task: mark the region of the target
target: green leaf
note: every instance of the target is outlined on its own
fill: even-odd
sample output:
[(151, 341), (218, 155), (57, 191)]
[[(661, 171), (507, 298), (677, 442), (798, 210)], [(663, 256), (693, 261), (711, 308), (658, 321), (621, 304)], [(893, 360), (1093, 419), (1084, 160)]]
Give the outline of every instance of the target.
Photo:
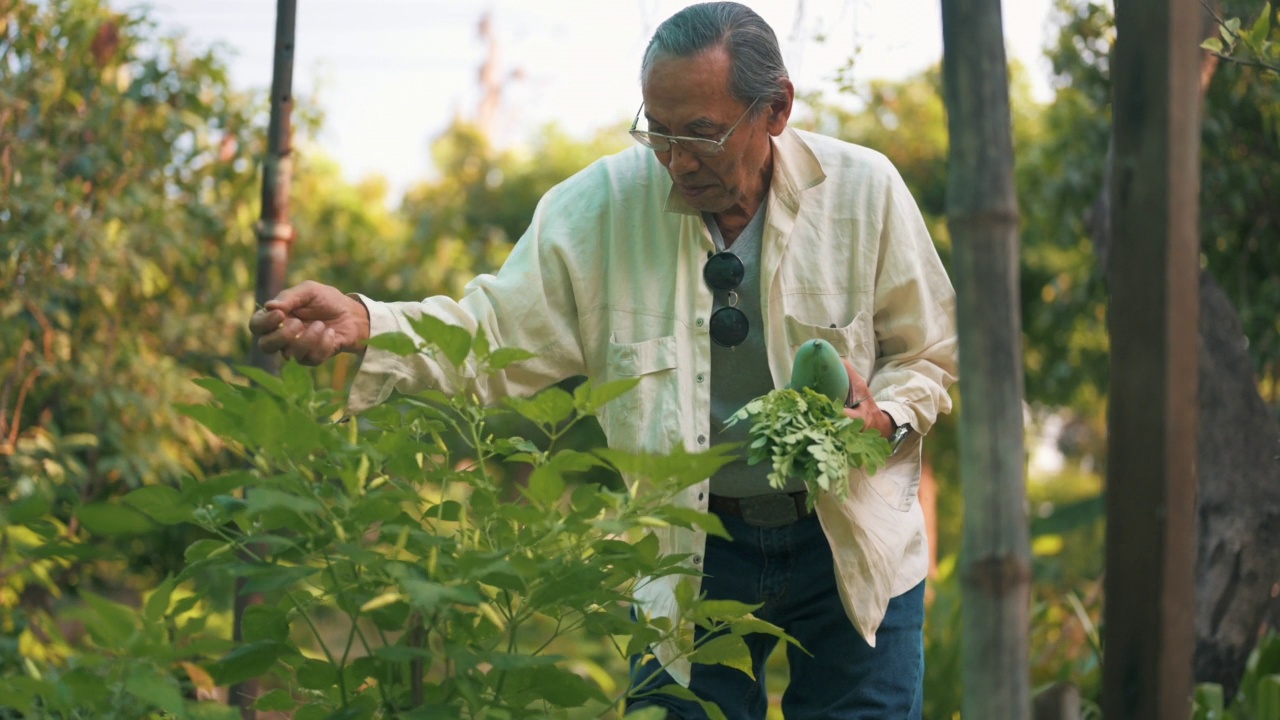
[(522, 362), (529, 359), (536, 357), (536, 354), (519, 348), (509, 347), (504, 347), (493, 351), (489, 358), (488, 364), (491, 370), (502, 370), (518, 362)]
[[(112, 688), (107, 684), (106, 680), (84, 667), (78, 667), (63, 673), (58, 679), (59, 685), (66, 689), (69, 701), (74, 706), (90, 706), (94, 705), (105, 706), (109, 703), (112, 692)], [(0, 707), (12, 706), (13, 703), (6, 701), (6, 693), (0, 689)], [(11, 682), (17, 678), (9, 675), (5, 682)], [(1, 687), (6, 683), (0, 683)]]
[(255, 569), (253, 577), (247, 581), (241, 590), (241, 594), (264, 593), (287, 588), (318, 572), (319, 568), (303, 566), (266, 566)]
[(719, 517), (712, 513), (701, 512), (691, 508), (669, 506), (661, 509), (661, 515), (666, 518), (674, 520), (679, 525), (687, 527), (699, 527), (708, 534), (726, 539), (732, 539)]
[(0, 512), (9, 524), (18, 525), (24, 524), (48, 514), (52, 508), (52, 502), (42, 494), (36, 493), (22, 498), (4, 508), (0, 508)]
[(259, 394), (250, 402), (248, 411), (243, 419), (243, 429), (246, 443), (275, 451), (279, 446), (282, 432), (286, 426), (281, 408), (276, 399), (264, 394)]
[(701, 699), (689, 689), (674, 683), (670, 683), (657, 689), (656, 692), (673, 696), (681, 699), (699, 704), (710, 720), (727, 720), (726, 716), (715, 703)]
[(172, 406), (181, 414), (195, 420), (220, 437), (234, 439), (238, 437), (240, 418), (226, 410), (208, 405), (176, 404)]
[(1254, 717), (1261, 718), (1280, 718), (1280, 673), (1266, 676), (1260, 678), (1257, 687), (1257, 708)]
[(216, 475), (202, 481), (197, 481), (193, 478), (184, 481), (181, 492), (185, 501), (193, 505), (198, 505), (218, 495), (227, 495), (236, 490), (257, 485), (261, 480), (253, 473), (246, 470), (236, 470)]
[(315, 659), (306, 659), (296, 670), (296, 677), (299, 686), (306, 689), (315, 690), (327, 690), (337, 684), (338, 677), (336, 668), (328, 662)]
[(741, 636), (729, 634), (717, 636), (707, 641), (695, 650), (689, 658), (691, 662), (706, 664), (718, 664), (738, 669), (754, 679), (750, 650)]
[(241, 716), (238, 710), (233, 706), (229, 706), (216, 701), (204, 702), (187, 701), (186, 706), (186, 717), (190, 720), (241, 720)]
[(443, 605), (453, 604), (478, 605), (485, 601), (483, 595), (474, 588), (467, 586), (451, 586), (414, 577), (405, 573), (399, 573), (399, 583), (414, 607), (428, 613), (432, 612)]
[(584, 383), (575, 390), (575, 400), (580, 411), (590, 414), (595, 413), (608, 403), (630, 391), (638, 385), (640, 378), (625, 378), (600, 384), (596, 384), (589, 382)]
[(269, 639), (240, 645), (222, 658), (214, 662), (207, 668), (212, 676), (219, 685), (231, 685), (261, 676), (268, 672), (289, 646)]
[(767, 621), (755, 617), (749, 616), (730, 621), (730, 630), (734, 635), (743, 636), (754, 634), (763, 634), (775, 637), (804, 650), (800, 643), (781, 628)]
[(595, 684), (567, 670), (554, 666), (545, 666), (532, 669), (535, 691), (548, 702), (561, 707), (580, 707), (590, 700), (606, 703), (609, 701), (603, 691)]
[(313, 383), (310, 371), (302, 365), (293, 361), (284, 364), (281, 369), (281, 376), (284, 388), (284, 394), (285, 398), (297, 399), (309, 397), (313, 390)]
[(574, 397), (562, 389), (553, 386), (530, 398), (511, 397), (506, 399), (506, 404), (522, 416), (540, 425), (547, 426), (554, 426), (569, 418), (574, 411)]
[(1224, 50), (1222, 42), (1219, 38), (1213, 37), (1215, 38), (1210, 38), (1201, 43), (1200, 47), (1211, 52), (1221, 54)]
[(416, 343), (409, 335), (399, 332), (389, 332), (376, 335), (369, 338), (365, 343), (369, 347), (386, 351), (401, 356), (407, 356), (415, 354), (419, 351)]
[(86, 628), (103, 647), (118, 649), (124, 647), (139, 627), (138, 616), (133, 609), (86, 591), (81, 591), (81, 597), (91, 611)]
[(631, 711), (626, 714), (626, 720), (666, 720), (668, 716), (667, 710), (659, 706), (654, 706), (650, 705)]
[(258, 367), (246, 365), (237, 365), (236, 370), (265, 390), (277, 396), (284, 396), (284, 391), (282, 380), (278, 377)]
[(209, 538), (194, 541), (184, 552), (184, 559), (189, 563), (194, 563), (212, 556), (216, 552), (225, 552), (229, 544), (225, 541)]
[(271, 488), (256, 488), (247, 493), (247, 512), (254, 515), (278, 508), (286, 509), (302, 515), (318, 514), (323, 511), (323, 506), (317, 501), (311, 498), (292, 494)]
[(154, 525), (148, 517), (130, 507), (104, 502), (81, 506), (76, 512), (81, 524), (90, 532), (96, 535), (113, 536), (139, 534), (153, 529)]
[(648, 453), (633, 453), (610, 448), (596, 449), (593, 453), (605, 460), (619, 472), (630, 477), (647, 479), (669, 490), (675, 490), (695, 484), (711, 476), (720, 468), (737, 458), (736, 450), (731, 446), (722, 443), (699, 453), (691, 453), (678, 446), (668, 455)]
[(270, 691), (260, 697), (254, 702), (253, 707), (258, 710), (268, 712), (283, 712), (291, 710), (297, 707), (297, 703), (286, 689), (277, 688)]
[(408, 647), (404, 645), (390, 645), (379, 647), (374, 649), (373, 655), (389, 662), (408, 662), (419, 658), (428, 659), (434, 655), (429, 649)]
[(554, 505), (563, 495), (565, 488), (565, 482), (560, 473), (548, 466), (540, 466), (533, 471), (528, 482), (528, 486), (523, 490), (524, 494), (535, 502), (545, 505)]
[(426, 342), (438, 347), (454, 366), (461, 366), (470, 352), (471, 342), (471, 334), (463, 328), (448, 324), (430, 315), (425, 314), (417, 318), (409, 318), (408, 322), (417, 334)]
[(142, 487), (130, 493), (123, 498), (124, 503), (144, 513), (162, 525), (172, 525), (190, 521), (192, 517), (193, 506), (183, 499), (181, 492), (172, 487), (159, 485)]
[(179, 718), (186, 718), (186, 710), (183, 697), (175, 681), (170, 677), (162, 675), (153, 668), (145, 666), (137, 666), (125, 680), (125, 690), (130, 694), (148, 704), (156, 707)]
[(695, 609), (695, 617), (699, 620), (734, 620), (744, 618), (763, 606), (759, 604), (748, 604), (731, 600), (717, 599), (719, 600), (703, 600), (698, 602)]
[(1249, 41), (1256, 47), (1260, 47), (1267, 38), (1270, 32), (1271, 26), (1271, 7), (1270, 2), (1266, 3), (1262, 12), (1252, 25), (1249, 32)]
[(176, 585), (176, 578), (170, 575), (163, 580), (149, 596), (144, 607), (143, 614), (148, 623), (156, 624), (162, 621), (167, 613), (173, 591)]
[(457, 522), (461, 516), (462, 505), (456, 501), (449, 500), (439, 504), (431, 506), (423, 512), (422, 517), (449, 522)]
[(282, 609), (269, 605), (254, 605), (244, 609), (241, 628), (243, 640), (248, 643), (263, 640), (284, 642), (288, 640), (289, 626), (287, 615)]

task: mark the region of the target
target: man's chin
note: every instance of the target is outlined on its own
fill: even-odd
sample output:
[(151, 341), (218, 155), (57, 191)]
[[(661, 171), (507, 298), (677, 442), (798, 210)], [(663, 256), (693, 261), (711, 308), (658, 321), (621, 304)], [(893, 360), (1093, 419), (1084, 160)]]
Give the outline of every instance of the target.
[(682, 193), (685, 200), (689, 205), (700, 212), (713, 213), (719, 213), (728, 209), (733, 203), (721, 193), (713, 190), (699, 195), (692, 196)]

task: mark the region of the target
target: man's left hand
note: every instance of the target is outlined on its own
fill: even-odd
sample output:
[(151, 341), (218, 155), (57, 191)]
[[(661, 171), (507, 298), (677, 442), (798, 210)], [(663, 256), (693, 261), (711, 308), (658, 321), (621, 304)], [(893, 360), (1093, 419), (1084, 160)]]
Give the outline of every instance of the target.
[(862, 420), (866, 426), (877, 430), (887, 440), (896, 428), (896, 423), (887, 413), (879, 408), (869, 389), (868, 383), (854, 368), (847, 358), (841, 358), (850, 379), (850, 393), (846, 403), (845, 414), (849, 417)]

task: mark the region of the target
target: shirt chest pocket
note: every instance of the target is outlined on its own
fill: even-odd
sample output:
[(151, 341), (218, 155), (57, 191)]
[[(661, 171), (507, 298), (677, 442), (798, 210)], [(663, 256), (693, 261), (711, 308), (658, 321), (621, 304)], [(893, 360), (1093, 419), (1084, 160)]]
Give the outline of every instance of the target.
[(871, 317), (867, 311), (861, 311), (856, 314), (852, 321), (842, 326), (832, 323), (825, 325), (812, 324), (795, 315), (789, 313), (784, 316), (786, 337), (793, 356), (802, 344), (812, 339), (821, 339), (830, 343), (841, 357), (848, 358), (863, 377), (869, 378), (875, 362), (876, 352)]
[(631, 343), (609, 343), (606, 354), (605, 381), (634, 378), (638, 381), (635, 387), (605, 406), (600, 419), (611, 447), (625, 450), (665, 451), (679, 443), (680, 412), (677, 339), (674, 335)]

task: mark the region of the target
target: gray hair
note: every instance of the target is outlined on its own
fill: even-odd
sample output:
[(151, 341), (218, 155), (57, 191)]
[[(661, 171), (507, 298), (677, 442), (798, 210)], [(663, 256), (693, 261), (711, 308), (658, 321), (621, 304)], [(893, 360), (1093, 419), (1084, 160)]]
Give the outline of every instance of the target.
[(687, 7), (666, 20), (656, 30), (647, 47), (641, 67), (641, 79), (643, 83), (656, 60), (662, 58), (688, 58), (717, 47), (724, 47), (729, 56), (731, 66), (730, 93), (742, 103), (749, 104), (757, 98), (763, 99), (752, 112), (754, 116), (766, 111), (771, 101), (785, 97), (784, 84), (789, 78), (774, 31), (759, 15), (749, 8), (736, 2), (708, 2)]

